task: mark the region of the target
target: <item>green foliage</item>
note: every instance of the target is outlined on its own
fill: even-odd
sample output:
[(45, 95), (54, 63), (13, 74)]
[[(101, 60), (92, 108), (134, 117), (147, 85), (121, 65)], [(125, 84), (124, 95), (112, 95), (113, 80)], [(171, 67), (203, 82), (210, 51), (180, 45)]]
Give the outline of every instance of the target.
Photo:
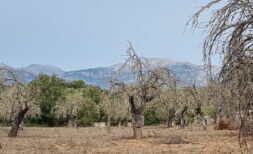
[(74, 88), (75, 89), (80, 88), (84, 88), (85, 86), (85, 85), (84, 81), (80, 80), (76, 80), (66, 83), (67, 87), (70, 88)]
[(25, 122), (25, 127), (48, 127), (48, 125), (46, 124), (39, 124), (35, 122)]
[(103, 91), (101, 90), (102, 89), (96, 86), (94, 86), (88, 85), (90, 86), (86, 86), (84, 90), (84, 96), (85, 98), (90, 100), (96, 103), (97, 104), (99, 104), (101, 102)]
[(152, 108), (147, 109), (144, 114), (144, 124), (146, 125), (150, 125), (159, 124), (162, 120), (159, 116), (159, 114), (157, 112), (155, 107), (150, 107)]
[(216, 107), (212, 104), (207, 104), (203, 107), (203, 111), (205, 114), (206, 115), (214, 119), (216, 119), (216, 115), (218, 111), (216, 111), (218, 110), (214, 108)]
[(176, 125), (180, 125), (181, 123), (181, 119), (180, 114), (175, 114), (174, 121)]
[(188, 114), (188, 118), (186, 119), (188, 119), (188, 123), (193, 123), (194, 121), (195, 114), (193, 112), (189, 112)]
[(39, 124), (46, 124), (49, 126), (54, 126), (57, 124), (57, 120), (55, 114), (50, 110), (54, 107), (55, 107), (56, 102), (58, 99), (63, 93), (63, 91), (66, 86), (66, 85), (65, 81), (55, 76), (50, 76), (43, 74), (38, 75), (35, 80), (31, 81), (29, 85), (33, 88), (37, 90), (39, 94), (36, 97), (36, 101), (40, 102), (41, 114), (40, 118), (36, 119)]
[[(129, 108), (126, 97), (120, 93), (116, 93), (108, 98), (108, 91), (104, 90), (97, 86), (89, 85), (85, 85), (82, 80), (67, 82), (55, 76), (51, 76), (40, 74), (36, 79), (30, 82), (28, 86), (34, 93), (35, 101), (39, 103), (41, 114), (34, 117), (26, 116), (25, 123), (26, 126), (34, 126), (38, 127), (51, 126), (66, 126), (68, 119), (68, 112), (74, 113), (77, 118), (77, 125), (82, 126), (90, 126), (95, 122), (106, 122), (108, 115), (111, 119), (111, 125), (117, 125), (119, 121), (123, 122), (123, 118), (130, 119), (129, 112)], [(144, 114), (144, 121), (145, 125), (152, 125), (161, 123), (167, 121), (168, 111), (167, 113), (169, 107), (177, 105), (177, 110), (184, 102), (189, 107), (187, 114), (187, 122), (192, 122), (194, 119), (196, 108), (195, 99), (186, 95), (184, 91), (178, 90), (171, 93), (164, 93), (164, 103), (168, 102), (168, 106), (164, 106), (164, 104), (158, 103), (154, 99), (153, 103), (149, 104)], [(210, 102), (210, 100), (201, 98), (200, 96), (203, 114), (214, 118), (218, 108), (214, 106), (214, 102)], [(62, 106), (62, 102), (64, 105), (65, 111), (59, 115), (55, 112), (58, 106)], [(178, 110), (174, 118), (176, 124), (180, 124), (180, 110)], [(6, 126), (10, 125), (10, 121), (0, 118), (0, 125), (4, 125)], [(204, 94), (203, 89), (197, 89)], [(104, 101), (106, 97), (108, 101)], [(67, 115), (63, 116), (64, 112)]]
[(77, 115), (78, 123), (78, 125), (83, 126), (89, 126), (93, 124), (93, 122), (95, 122), (97, 118), (96, 106), (97, 105), (93, 103), (95, 102), (88, 101), (90, 102), (86, 102), (85, 105), (82, 106)]
[(0, 118), (0, 126), (10, 126), (11, 125), (11, 121), (8, 119), (1, 117)]
[[(27, 117), (25, 122), (31, 126), (55, 126), (64, 125), (67, 121), (67, 117), (57, 116), (54, 110), (57, 104), (60, 100), (60, 98), (68, 98), (68, 92), (80, 91), (83, 98), (83, 103), (80, 104), (80, 108), (78, 105), (77, 116), (77, 121), (79, 125), (83, 126), (87, 126), (91, 125), (96, 121), (105, 121), (106, 117), (104, 110), (100, 106), (101, 101), (103, 94), (103, 90), (97, 86), (87, 85), (81, 80), (66, 82), (62, 79), (55, 76), (51, 76), (43, 74), (41, 74), (36, 77), (36, 79), (30, 82), (29, 85), (37, 94), (35, 97), (36, 101), (39, 102), (39, 106), (41, 110), (41, 115), (35, 118), (31, 118)], [(73, 95), (73, 97), (66, 101), (66, 105), (71, 107), (72, 105), (70, 103), (75, 100), (77, 96)]]
[(95, 120), (94, 118), (88, 116), (85, 116), (81, 117), (79, 120), (78, 118), (77, 125), (80, 126), (84, 126), (82, 127), (88, 126), (92, 126)]

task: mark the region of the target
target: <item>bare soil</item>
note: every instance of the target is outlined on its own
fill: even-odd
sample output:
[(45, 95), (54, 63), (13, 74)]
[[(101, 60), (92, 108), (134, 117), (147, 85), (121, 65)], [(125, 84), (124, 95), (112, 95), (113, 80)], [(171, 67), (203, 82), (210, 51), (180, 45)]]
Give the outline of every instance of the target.
[(163, 153), (168, 154), (198, 154), (203, 153), (212, 154), (223, 153), (221, 154), (240, 153), (240, 148), (238, 142), (238, 131), (234, 130), (221, 130), (223, 131), (214, 130), (212, 125), (208, 127), (207, 132), (200, 129), (190, 127), (185, 129), (173, 128), (169, 129), (164, 126), (153, 126), (151, 127), (144, 127), (143, 132), (144, 138), (140, 140), (136, 140), (132, 139), (132, 128), (126, 127), (112, 127), (109, 135), (107, 129), (108, 128), (97, 128), (93, 127), (79, 128), (26, 128), (22, 131), (20, 131), (17, 138), (8, 138), (7, 135), (10, 128), (6, 127), (0, 127), (0, 154), (27, 154), (31, 153), (38, 154), (45, 154), (49, 153), (58, 154), (63, 154), (67, 153), (72, 154), (82, 153), (87, 154), (93, 153), (104, 154), (124, 153), (157, 154)]

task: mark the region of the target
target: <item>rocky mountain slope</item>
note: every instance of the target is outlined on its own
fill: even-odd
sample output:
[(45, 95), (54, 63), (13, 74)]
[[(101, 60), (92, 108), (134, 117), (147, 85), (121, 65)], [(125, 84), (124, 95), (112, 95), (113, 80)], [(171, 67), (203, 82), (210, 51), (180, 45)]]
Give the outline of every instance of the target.
[[(23, 68), (14, 68), (4, 64), (0, 64), (0, 68), (3, 67), (11, 68), (22, 81), (22, 82), (27, 83), (34, 79), (37, 75), (41, 73), (51, 75), (56, 75), (68, 81), (73, 80), (83, 80), (87, 84), (91, 84), (99, 86), (103, 88), (108, 88), (108, 80), (115, 77), (118, 73), (118, 69), (120, 68), (122, 64), (117, 64), (107, 67), (102, 67), (86, 69), (79, 70), (66, 72), (55, 66), (51, 65), (44, 65), (32, 64), (27, 67)], [(197, 86), (203, 86), (206, 82), (207, 76), (206, 72), (203, 68), (203, 66), (201, 66), (186, 62), (179, 62), (172, 60), (168, 59), (148, 58), (149, 63), (153, 65), (157, 65), (170, 68), (173, 72), (180, 80), (180, 86), (186, 86), (191, 85), (195, 82)], [(117, 76), (120, 80), (125, 81), (129, 81), (133, 80), (133, 76), (128, 70), (121, 75)], [(217, 68), (213, 71), (217, 73)]]

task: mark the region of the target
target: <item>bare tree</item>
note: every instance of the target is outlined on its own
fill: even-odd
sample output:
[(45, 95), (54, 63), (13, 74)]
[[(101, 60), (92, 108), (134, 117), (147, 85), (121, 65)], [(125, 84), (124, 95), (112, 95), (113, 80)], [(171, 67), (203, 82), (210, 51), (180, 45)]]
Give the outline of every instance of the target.
[(238, 111), (240, 114), (241, 118), (240, 141), (242, 149), (248, 149), (246, 142), (247, 137), (253, 135), (253, 124), (252, 120), (253, 116), (252, 114), (253, 104), (252, 95), (253, 97), (253, 79), (252, 77), (253, 67), (253, 0), (231, 0), (227, 1), (223, 0), (213, 0), (204, 6), (197, 12), (192, 17), (191, 21), (193, 28), (199, 27), (198, 21), (199, 17), (202, 13), (210, 8), (215, 7), (214, 4), (225, 4), (212, 12), (210, 21), (205, 25), (207, 36), (204, 42), (203, 49), (203, 53), (204, 59), (210, 71), (211, 69), (211, 62), (212, 54), (217, 53), (221, 54), (222, 58), (223, 58), (221, 71), (220, 72), (220, 79), (224, 86), (225, 87), (230, 89), (233, 96), (236, 96), (236, 100), (233, 105), (238, 107)]
[(195, 84), (193, 86), (185, 88), (187, 89), (185, 90), (189, 93), (188, 96), (189, 98), (188, 99), (192, 98), (191, 103), (194, 109), (195, 115), (197, 118), (197, 122), (202, 124), (204, 130), (208, 129), (207, 128), (207, 121), (204, 115), (203, 108), (202, 110), (203, 106), (203, 102), (205, 95), (203, 95), (203, 94), (199, 92), (200, 91), (196, 89)]
[(142, 128), (144, 125), (144, 111), (147, 104), (149, 102), (159, 95), (159, 91), (168, 83), (171, 76), (169, 70), (165, 68), (158, 68), (160, 67), (153, 68), (147, 64), (147, 60), (138, 56), (130, 42), (129, 47), (127, 51), (127, 55), (128, 57), (124, 66), (121, 71), (128, 69), (133, 73), (135, 77), (135, 81), (131, 83), (127, 84), (115, 79), (111, 82), (115, 89), (122, 90), (127, 96), (130, 107), (132, 118), (133, 129), (134, 139), (142, 139)]

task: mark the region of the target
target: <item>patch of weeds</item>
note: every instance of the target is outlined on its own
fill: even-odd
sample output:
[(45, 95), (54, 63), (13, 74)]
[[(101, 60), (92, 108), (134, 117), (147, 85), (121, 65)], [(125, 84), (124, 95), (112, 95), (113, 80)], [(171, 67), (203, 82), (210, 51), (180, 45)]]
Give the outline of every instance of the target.
[(162, 141), (162, 143), (167, 144), (186, 144), (195, 143), (193, 142), (187, 141), (183, 139), (183, 137), (176, 135), (172, 135), (174, 136), (170, 136), (169, 139), (166, 139)]

